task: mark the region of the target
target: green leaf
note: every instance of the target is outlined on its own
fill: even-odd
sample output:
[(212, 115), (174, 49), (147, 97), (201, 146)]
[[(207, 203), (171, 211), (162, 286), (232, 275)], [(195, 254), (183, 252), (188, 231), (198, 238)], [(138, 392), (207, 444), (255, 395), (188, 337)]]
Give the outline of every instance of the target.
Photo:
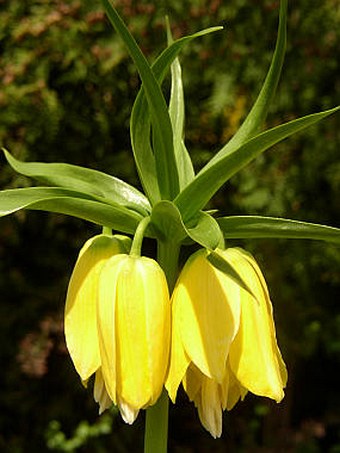
[(210, 250), (214, 250), (215, 249), (223, 244), (223, 238), (222, 233), (218, 224), (216, 220), (206, 212), (201, 211), (194, 217), (189, 221), (191, 222), (186, 224), (186, 231), (188, 236), (194, 241), (206, 248)]
[(156, 204), (161, 198), (157, 178), (157, 173), (155, 159), (150, 142), (151, 126), (148, 105), (144, 93), (140, 91), (135, 101), (132, 111), (130, 121), (130, 129), (131, 143), (138, 174), (143, 188), (149, 199), (152, 205)]
[[(169, 108), (169, 112), (173, 130), (175, 156), (179, 173), (179, 178), (180, 190), (181, 190), (194, 179), (194, 168), (189, 154), (185, 146), (184, 139), (184, 130), (185, 108), (182, 74), (181, 68), (178, 57), (177, 57), (171, 65), (171, 88)], [(172, 38), (169, 22), (167, 21), (168, 41), (171, 46)]]
[(306, 239), (321, 240), (329, 242), (340, 243), (340, 229), (328, 226), (317, 224), (287, 219), (282, 218), (255, 216), (231, 216), (216, 219), (222, 230), (225, 238), (230, 239), (237, 238), (241, 239), (248, 238), (278, 238), (301, 239)]
[(232, 151), (208, 167), (204, 167), (196, 176), (194, 179), (176, 198), (174, 202), (181, 212), (185, 222), (197, 212), (202, 209), (221, 186), (246, 165), (263, 152), (275, 144), (332, 114), (339, 110), (340, 106), (329, 110), (309, 115), (278, 126), (268, 130), (260, 134), (249, 140), (238, 149)]
[(111, 23), (124, 42), (130, 54), (136, 65), (141, 78), (149, 106), (154, 135), (158, 146), (154, 153), (156, 166), (158, 183), (162, 199), (172, 199), (179, 193), (179, 180), (173, 144), (173, 136), (171, 123), (166, 103), (160, 87), (148, 62), (124, 23), (113, 6), (112, 0), (102, 0), (106, 12)]
[(139, 214), (124, 207), (117, 205), (111, 205), (96, 200), (90, 196), (76, 191), (61, 188), (31, 187), (0, 191), (0, 217), (11, 214), (21, 209), (40, 210), (59, 213), (81, 218), (103, 226), (126, 233), (133, 233), (143, 217)]
[(150, 226), (154, 231), (154, 235), (160, 239), (164, 241), (170, 239), (174, 242), (182, 242), (187, 236), (187, 234), (179, 211), (173, 203), (169, 201), (161, 201), (154, 206), (151, 215), (151, 222)]
[(277, 41), (271, 64), (265, 80), (257, 99), (247, 117), (236, 133), (228, 143), (208, 162), (207, 167), (218, 161), (220, 158), (236, 149), (247, 140), (256, 133), (263, 123), (266, 117), (279, 80), (283, 64), (286, 46), (287, 36), (286, 26), (287, 22), (287, 8), (288, 0), (281, 0), (280, 5), (280, 16)]
[(16, 159), (7, 151), (3, 151), (8, 162), (14, 170), (21, 174), (35, 179), (46, 184), (76, 190), (84, 194), (88, 194), (106, 199), (110, 201), (134, 210), (144, 215), (150, 212), (151, 208), (147, 199), (143, 194), (133, 187), (119, 179), (102, 172), (78, 166), (62, 163), (51, 163), (23, 162)]
[(205, 212), (200, 212), (191, 220), (189, 224), (184, 224), (178, 209), (171, 201), (162, 201), (154, 206), (151, 216), (151, 224), (157, 237), (161, 240), (169, 240), (178, 242), (182, 242), (188, 237), (195, 242), (210, 250), (213, 250), (220, 245), (223, 241), (222, 233), (215, 219)]
[[(151, 144), (150, 145), (151, 129), (150, 112), (143, 86), (142, 86), (138, 94), (133, 107), (130, 122), (130, 131), (132, 147), (138, 173), (145, 192), (153, 205), (162, 199), (161, 198), (157, 178), (157, 172), (155, 158)], [(191, 40), (222, 29), (224, 27), (212, 27), (190, 35), (183, 37), (175, 41), (161, 53), (152, 66), (153, 74), (161, 85), (171, 65), (171, 64), (185, 45), (191, 41)], [(182, 175), (184, 171), (181, 166), (182, 164), (177, 157), (177, 149), (176, 152), (176, 160), (179, 170), (180, 184), (182, 188), (182, 180), (186, 179)], [(190, 169), (186, 169), (185, 173), (190, 174)], [(175, 128), (174, 135), (179, 130)], [(177, 142), (175, 137), (175, 147)]]

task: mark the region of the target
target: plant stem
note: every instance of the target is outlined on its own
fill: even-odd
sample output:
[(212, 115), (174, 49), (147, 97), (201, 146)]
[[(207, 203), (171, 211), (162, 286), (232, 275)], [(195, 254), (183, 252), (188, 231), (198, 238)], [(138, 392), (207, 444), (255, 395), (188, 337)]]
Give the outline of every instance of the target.
[(108, 235), (112, 235), (112, 229), (108, 227), (104, 226), (103, 226), (102, 230), (102, 234)]
[(144, 217), (141, 221), (137, 227), (131, 246), (130, 255), (133, 256), (140, 256), (141, 254), (141, 249), (145, 231), (147, 227), (150, 222), (150, 217)]
[(164, 389), (156, 404), (150, 407), (146, 411), (145, 433), (144, 444), (144, 453), (167, 453), (168, 427), (168, 414), (169, 400), (166, 392)]
[[(168, 414), (169, 400), (166, 392), (164, 389), (162, 394), (155, 405), (147, 409), (146, 412), (145, 437), (144, 442), (144, 453), (167, 453), (168, 427)], [(178, 270), (178, 260), (180, 248), (179, 243), (170, 242), (158, 242), (158, 261), (166, 275), (170, 294), (171, 294), (177, 278)]]
[(177, 242), (168, 241), (166, 242), (158, 242), (157, 260), (164, 272), (166, 276), (168, 284), (170, 294), (171, 294), (175, 285), (178, 275), (178, 260), (179, 256), (180, 246)]

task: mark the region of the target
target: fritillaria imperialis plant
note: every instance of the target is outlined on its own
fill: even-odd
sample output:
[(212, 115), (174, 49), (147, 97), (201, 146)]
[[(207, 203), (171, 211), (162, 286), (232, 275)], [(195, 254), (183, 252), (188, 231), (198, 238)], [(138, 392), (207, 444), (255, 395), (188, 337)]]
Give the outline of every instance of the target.
[[(235, 135), (199, 172), (195, 172), (183, 139), (184, 103), (180, 64), (177, 57), (183, 47), (203, 35), (219, 31), (222, 27), (211, 28), (173, 41), (169, 32), (168, 45), (151, 66), (146, 59), (115, 9), (111, 0), (102, 0), (108, 18), (123, 40), (138, 69), (142, 84), (132, 110), (130, 127), (132, 151), (144, 193), (106, 173), (68, 164), (21, 162), (4, 150), (5, 157), (14, 171), (42, 182), (41, 186), (0, 191), (0, 211), (2, 216), (24, 209), (50, 211), (79, 217), (102, 227), (102, 233), (90, 239), (81, 250), (69, 283), (65, 312), (65, 333), (67, 346), (75, 367), (84, 384), (94, 375), (94, 397), (102, 412), (114, 403), (127, 423), (133, 423), (141, 409), (146, 409), (145, 452), (166, 452), (167, 440), (168, 395), (174, 403), (180, 383), (196, 406), (202, 424), (215, 438), (222, 434), (222, 410), (229, 410), (249, 392), (281, 401), (288, 374), (277, 344), (272, 306), (265, 280), (254, 258), (242, 249), (225, 247), (225, 240), (231, 238), (306, 238), (340, 243), (340, 230), (332, 227), (279, 218), (254, 216), (220, 216), (205, 209), (212, 196), (234, 175), (252, 160), (277, 143), (336, 112), (336, 108), (302, 117), (265, 131), (261, 129), (278, 82), (286, 46), (287, 0), (281, 0), (278, 36), (270, 68), (254, 106)], [(157, 259), (140, 256), (143, 237), (153, 238), (157, 243)], [(178, 260), (181, 248), (197, 243), (200, 248), (188, 260), (179, 275)], [(168, 106), (160, 86), (170, 70), (171, 74), (171, 90)]]

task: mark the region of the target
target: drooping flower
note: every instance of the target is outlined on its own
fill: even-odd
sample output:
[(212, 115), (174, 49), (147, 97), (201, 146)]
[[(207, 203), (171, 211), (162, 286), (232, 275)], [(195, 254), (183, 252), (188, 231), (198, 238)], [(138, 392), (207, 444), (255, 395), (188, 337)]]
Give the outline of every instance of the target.
[(238, 248), (232, 248), (218, 252), (231, 265), (250, 291), (233, 278), (214, 267), (207, 259), (208, 252), (202, 249), (191, 256), (181, 272), (172, 296), (172, 340), (170, 364), (166, 385), (170, 398), (175, 401), (178, 388), (181, 382), (190, 399), (197, 406), (201, 422), (214, 437), (220, 437), (222, 430), (222, 411), (231, 409), (239, 399), (243, 399), (247, 391), (279, 401), (283, 398), (283, 390), (287, 378), (285, 366), (277, 345), (271, 304), (266, 284), (260, 269), (251, 255)]
[(170, 303), (166, 277), (157, 262), (150, 258), (126, 255), (115, 255), (106, 263), (101, 272), (99, 286), (99, 298), (97, 308), (99, 343), (101, 363), (101, 372), (106, 391), (112, 401), (119, 407), (122, 417), (126, 422), (131, 423), (136, 419), (139, 410), (154, 404), (160, 396), (164, 383), (168, 364), (170, 340)]
[(117, 405), (124, 420), (128, 423), (133, 423), (139, 410), (155, 403), (160, 395), (164, 384), (168, 364), (170, 340), (170, 303), (168, 289), (165, 275), (157, 262), (149, 258), (127, 255), (130, 243), (129, 237), (100, 235), (87, 241), (80, 253), (69, 283), (65, 312), (65, 334), (67, 346), (76, 369), (84, 384), (95, 372), (94, 393), (94, 400), (99, 403), (100, 413), (113, 404)]

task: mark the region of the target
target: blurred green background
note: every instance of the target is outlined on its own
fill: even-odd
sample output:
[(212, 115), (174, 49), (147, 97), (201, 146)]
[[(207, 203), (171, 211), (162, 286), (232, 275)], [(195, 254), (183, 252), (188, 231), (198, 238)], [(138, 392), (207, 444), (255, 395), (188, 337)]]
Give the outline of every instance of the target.
[[(133, 101), (140, 85), (136, 71), (120, 40), (108, 24), (98, 0), (0, 0), (0, 143), (22, 160), (66, 162), (103, 170), (138, 185), (129, 142), (129, 117)], [(46, 452), (141, 452), (143, 440), (143, 413), (132, 427), (126, 426), (114, 411), (99, 417), (91, 392), (82, 387), (65, 348), (63, 334), (63, 309), (67, 283), (79, 249), (87, 238), (98, 232), (99, 228), (77, 219), (59, 215), (25, 211), (0, 220), (0, 451), (7, 453)], [(280, 240), (256, 240), (244, 242), (230, 241), (230, 245), (243, 245), (255, 255), (265, 274), (272, 296), (279, 340), (289, 371), (289, 381), (285, 399), (280, 405), (250, 395), (224, 418), (224, 431), (221, 439), (213, 440), (200, 425), (193, 407), (182, 394), (170, 411), (169, 453), (216, 452), (340, 452), (340, 247), (317, 242)], [(164, 15), (169, 14), (175, 37), (214, 25), (225, 25), (224, 30), (194, 41), (181, 55), (186, 98), (186, 142), (196, 167), (200, 168), (234, 133), (255, 99), (267, 70), (275, 42), (279, 1), (269, 0), (117, 0), (115, 4), (151, 62), (165, 45)], [(246, 168), (214, 197), (213, 206), (226, 214), (257, 214), (282, 216), (340, 227), (340, 115), (334, 115), (303, 133), (278, 145)], [(340, 96), (340, 6), (338, 0), (290, 1), (288, 48), (282, 78), (267, 121), (267, 127), (338, 104)], [(0, 169), (0, 188), (28, 187), (32, 181), (13, 173), (1, 156)], [(154, 245), (145, 243), (148, 254)]]

